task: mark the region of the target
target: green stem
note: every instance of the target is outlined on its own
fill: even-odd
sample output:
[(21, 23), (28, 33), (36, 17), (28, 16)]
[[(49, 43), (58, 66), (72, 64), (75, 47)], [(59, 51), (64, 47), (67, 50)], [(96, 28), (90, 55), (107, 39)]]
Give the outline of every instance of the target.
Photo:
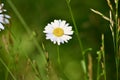
[(103, 57), (104, 69), (103, 68), (104, 74), (104, 80), (106, 80), (106, 66), (105, 57), (105, 53), (103, 53)]
[(13, 80), (17, 80), (8, 67), (2, 59), (0, 57), (0, 61), (5, 67), (10, 74), (13, 79)]
[[(22, 24), (26, 31), (27, 31), (28, 35), (31, 35), (31, 31), (32, 32), (22, 17), (14, 5), (11, 0), (7, 0), (7, 2), (8, 2), (10, 6), (13, 10)], [(46, 58), (45, 60), (45, 56), (46, 55), (42, 54), (42, 49), (37, 40), (33, 37), (33, 41), (35, 45), (38, 49), (38, 50), (42, 57), (45, 62), (47, 63)]]
[(81, 48), (82, 55), (84, 55), (83, 52), (82, 42), (81, 41), (79, 37), (80, 37), (77, 27), (75, 21), (72, 11), (71, 7), (68, 0), (66, 0), (69, 10), (73, 24), (75, 29), (75, 33), (79, 42), (80, 50)]
[(26, 53), (24, 53), (27, 60), (28, 58), (29, 60), (31, 65), (37, 77), (41, 80), (43, 80), (40, 73), (36, 68), (36, 64), (33, 64), (33, 63), (29, 57)]
[[(60, 48), (58, 44), (57, 47), (57, 58), (58, 66), (60, 70), (63, 70), (61, 63), (60, 54)], [(61, 76), (61, 73), (60, 73), (58, 78), (61, 80), (69, 80), (67, 76), (66, 77), (64, 70)]]
[(98, 58), (97, 67), (97, 79), (95, 80), (99, 80), (99, 74), (100, 76), (99, 72), (101, 71), (99, 71), (100, 69), (99, 65), (100, 67), (99, 62), (100, 62), (99, 57), (100, 54), (98, 54)]
[(104, 76), (104, 80), (106, 80), (106, 65), (105, 56), (104, 43), (104, 35), (102, 35), (102, 53), (104, 66), (103, 67)]
[[(8, 77), (9, 73), (10, 72), (6, 71), (5, 78), (5, 80), (8, 80)], [(8, 66), (9, 68), (9, 63)]]
[[(80, 37), (76, 24), (72, 11), (70, 4), (70, 0), (66, 0), (68, 7), (71, 17), (75, 30), (75, 33), (77, 37), (79, 44), (81, 53), (80, 56), (81, 56), (83, 60), (81, 61), (84, 61), (84, 62), (85, 64), (85, 60), (83, 49), (82, 43), (80, 39)], [(83, 68), (85, 75), (85, 80), (89, 79), (88, 78), (86, 70), (86, 63), (85, 65), (84, 63), (84, 65), (85, 69)]]
[(119, 33), (118, 26), (119, 28), (118, 19), (118, 1), (120, 0), (115, 0), (116, 8), (115, 21), (115, 56), (116, 66), (116, 70), (117, 80), (118, 80), (118, 70), (119, 62), (118, 51), (119, 49), (118, 48), (119, 44), (118, 46)]
[[(14, 12), (17, 16), (24, 28), (28, 34), (29, 35), (31, 35), (31, 31), (32, 32), (29, 27), (24, 20), (14, 5), (11, 0), (7, 0), (8, 3), (13, 10)], [(38, 50), (39, 54), (40, 52), (41, 57), (45, 63), (47, 63), (44, 53), (41, 51), (43, 51), (41, 47), (35, 37), (33, 37), (33, 42)], [(45, 73), (40, 72), (43, 73), (41, 75)], [(34, 67), (33, 66), (33, 68), (34, 68)]]
[(60, 56), (59, 46), (57, 46), (57, 48), (58, 60), (57, 58), (59, 66), (61, 65)]

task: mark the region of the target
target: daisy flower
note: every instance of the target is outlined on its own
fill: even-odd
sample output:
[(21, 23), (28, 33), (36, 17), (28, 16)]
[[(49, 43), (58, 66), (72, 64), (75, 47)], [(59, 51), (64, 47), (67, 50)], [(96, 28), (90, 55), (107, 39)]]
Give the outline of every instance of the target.
[(67, 41), (73, 38), (71, 36), (73, 33), (71, 25), (70, 27), (68, 23), (67, 24), (65, 20), (54, 20), (54, 22), (52, 22), (46, 26), (44, 31), (42, 32), (46, 33), (46, 39), (50, 39), (54, 44), (58, 43), (56, 44), (60, 45), (60, 43), (69, 42)]
[(4, 24), (9, 24), (9, 20), (10, 16), (6, 14), (2, 14), (8, 10), (4, 9), (3, 8), (4, 4), (2, 2), (0, 5), (0, 31), (3, 30), (4, 30)]

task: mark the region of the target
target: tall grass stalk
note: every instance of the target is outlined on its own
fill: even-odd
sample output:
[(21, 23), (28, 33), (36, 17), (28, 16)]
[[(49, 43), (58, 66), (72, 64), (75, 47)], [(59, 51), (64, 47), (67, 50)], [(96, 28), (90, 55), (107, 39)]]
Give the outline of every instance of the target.
[(13, 79), (13, 80), (17, 80), (13, 74), (5, 63), (0, 57), (0, 61), (4, 66), (10, 74)]
[[(104, 80), (106, 80), (106, 65), (105, 56), (104, 43), (104, 35), (102, 33), (102, 45), (100, 49), (101, 50), (97, 52), (98, 56), (97, 69), (97, 79), (95, 80), (99, 80), (102, 75), (104, 76)], [(100, 75), (100, 69), (101, 67), (102, 65), (102, 73)], [(101, 62), (101, 59), (103, 59), (103, 62)], [(101, 65), (100, 67), (100, 63)]]
[[(107, 0), (108, 5), (110, 8), (110, 19), (107, 18), (107, 20), (106, 17), (107, 16), (104, 16), (101, 12), (100, 14), (97, 10), (97, 12), (93, 10), (91, 10), (97, 14), (101, 15), (105, 20), (109, 21), (110, 23), (110, 27), (113, 39), (114, 49), (115, 58), (116, 68), (116, 79), (119, 80), (119, 23), (118, 10), (119, 0), (114, 0), (115, 2), (115, 9), (113, 8), (111, 3), (110, 0)], [(112, 17), (113, 15), (114, 19), (113, 21)], [(103, 57), (105, 56), (104, 54)]]
[(100, 64), (101, 54), (99, 50), (97, 53), (98, 55), (98, 56), (97, 60), (98, 58), (97, 63), (97, 75), (96, 80), (99, 80), (100, 76)]
[[(17, 16), (20, 21), (27, 32), (29, 36), (30, 34), (31, 36), (31, 32), (32, 32), (22, 17), (14, 5), (11, 0), (7, 0), (8, 3), (13, 10), (14, 12)], [(33, 37), (33, 41), (38, 50), (42, 57), (45, 62), (47, 62), (45, 58), (45, 56), (42, 51), (42, 49), (37, 40)]]
[(116, 70), (117, 80), (118, 80), (119, 76), (118, 74), (119, 68), (119, 55), (118, 57), (119, 52), (118, 54), (119, 48), (117, 47), (119, 47), (118, 43), (119, 39), (119, 25), (118, 18), (119, 20), (118, 15), (118, 6), (119, 2), (118, 4), (119, 0), (115, 0), (115, 6), (116, 10), (115, 15), (115, 33), (114, 31), (115, 35), (114, 37), (115, 41), (115, 56), (116, 66)]
[[(115, 57), (116, 69), (116, 76), (117, 80), (119, 79), (119, 41), (118, 43), (119, 39), (119, 22), (118, 18), (119, 20), (118, 14), (118, 10), (119, 0), (114, 0), (115, 2), (115, 10), (113, 10), (112, 5), (110, 8), (110, 4), (111, 5), (109, 0), (107, 0), (108, 2), (108, 4), (115, 19), (114, 20), (114, 26), (115, 24), (114, 29), (111, 29), (112, 34), (113, 38), (114, 48)], [(111, 23), (110, 29), (112, 25), (113, 28), (113, 24), (111, 20), (113, 19), (111, 19), (112, 17), (110, 17), (110, 25)], [(109, 15), (111, 16), (111, 14)]]
[(59, 46), (57, 44), (57, 52), (58, 56), (57, 54), (58, 58), (57, 60), (60, 67), (61, 64), (60, 55), (60, 53)]
[[(28, 59), (36, 75), (39, 79), (39, 80), (43, 80), (40, 73), (36, 68), (36, 66), (31, 60), (27, 54), (25, 54), (26, 59)], [(35, 62), (35, 61), (34, 60), (34, 62)]]
[(89, 79), (88, 78), (86, 68), (87, 70), (85, 62), (85, 56), (84, 55), (82, 43), (80, 37), (77, 27), (74, 17), (70, 4), (70, 0), (66, 0), (67, 4), (71, 17), (75, 30), (75, 34), (76, 34), (79, 44), (80, 48), (80, 53), (81, 53), (80, 57), (82, 57), (82, 61), (81, 61), (85, 75), (85, 80)]
[[(60, 48), (58, 44), (57, 46), (57, 60), (59, 69), (61, 70), (61, 66), (62, 67), (61, 65), (60, 54)], [(60, 74), (58, 78), (61, 79), (61, 75)]]
[[(19, 11), (17, 9), (14, 5), (11, 0), (7, 0), (8, 3), (14, 12), (17, 16), (21, 23), (21, 22), (24, 28), (28, 34), (30, 36), (32, 32), (20, 14)], [(34, 37), (32, 38), (33, 39), (33, 42), (38, 50), (38, 52), (40, 53), (42, 59), (43, 59), (43, 62), (47, 63), (46, 58), (45, 58), (45, 54), (43, 53), (43, 51), (37, 40), (36, 40), (36, 38)], [(35, 67), (33, 66), (33, 64), (31, 64), (33, 68), (35, 70), (35, 73), (38, 73), (38, 71), (35, 69)], [(44, 75), (44, 72), (40, 72), (41, 74), (42, 75), (42, 73), (43, 73), (43, 75)], [(41, 78), (40, 77), (39, 78), (41, 80)], [(43, 78), (44, 76), (42, 76)], [(40, 75), (39, 75), (40, 76)]]
[(103, 68), (104, 80), (106, 80), (106, 65), (105, 56), (104, 43), (104, 35), (102, 35), (102, 45), (101, 49), (103, 58), (103, 67), (102, 65)]

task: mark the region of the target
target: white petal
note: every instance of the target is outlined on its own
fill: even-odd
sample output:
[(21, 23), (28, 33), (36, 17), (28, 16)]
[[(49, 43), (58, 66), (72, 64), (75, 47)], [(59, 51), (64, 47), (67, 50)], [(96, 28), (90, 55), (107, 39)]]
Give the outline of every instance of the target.
[(63, 41), (62, 37), (60, 37), (60, 42), (64, 44), (64, 39)]
[(67, 35), (72, 35), (73, 33), (73, 31), (66, 31), (68, 30), (64, 31), (64, 34)]
[(2, 14), (0, 14), (0, 17), (4, 17), (4, 15)]
[(69, 23), (66, 23), (64, 27), (68, 27), (69, 25)]
[(2, 10), (5, 12), (8, 10), (4, 9)]
[(2, 29), (3, 31), (4, 27), (0, 22), (0, 31)]
[(61, 42), (59, 37), (57, 37), (57, 44), (60, 45), (60, 41)]
[(72, 37), (67, 35), (63, 35), (62, 38), (66, 43), (69, 39), (72, 39)]
[(8, 19), (4, 19), (4, 24), (9, 24), (9, 20)]
[(67, 27), (69, 26), (63, 28), (70, 31), (72, 30), (72, 27), (71, 26)]
[(4, 15), (6, 19), (7, 17), (8, 19), (11, 18), (9, 15)]
[(67, 21), (63, 21), (60, 23), (60, 27), (64, 27), (66, 22)]
[(0, 10), (0, 14), (1, 13), (4, 11)]
[(47, 33), (52, 33), (53, 31), (53, 27), (49, 26), (46, 26), (44, 31), (42, 32)]
[(56, 43), (56, 37), (52, 34), (46, 34), (46, 39), (50, 39), (52, 42)]
[(9, 20), (6, 18), (2, 18), (4, 19), (0, 18), (0, 23), (7, 24), (9, 23)]
[(59, 27), (59, 21), (58, 20), (54, 20), (54, 23), (53, 21), (52, 25), (54, 28)]
[(9, 23), (8, 17), (9, 19), (10, 17), (11, 16), (7, 15), (0, 14), (0, 23), (7, 24)]
[(51, 39), (53, 36), (53, 34), (46, 34), (46, 39)]
[(0, 9), (2, 9), (4, 5), (2, 2), (0, 5)]
[(73, 34), (73, 31), (71, 31), (72, 29), (72, 27), (64, 27), (64, 34), (71, 35)]

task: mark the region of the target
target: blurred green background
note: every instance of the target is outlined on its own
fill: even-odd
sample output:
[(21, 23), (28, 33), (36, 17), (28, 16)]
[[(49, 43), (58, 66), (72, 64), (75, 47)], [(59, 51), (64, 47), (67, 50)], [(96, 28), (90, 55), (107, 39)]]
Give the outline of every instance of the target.
[[(81, 57), (78, 42), (76, 37), (74, 33), (73, 38), (68, 42), (70, 43), (60, 45), (60, 55), (62, 67), (62, 70), (58, 68), (57, 57), (57, 46), (48, 40), (45, 39), (45, 34), (43, 34), (44, 27), (49, 23), (55, 19), (57, 19), (66, 20), (72, 27), (73, 25), (67, 5), (65, 0), (11, 0), (19, 12), (31, 31), (29, 35), (28, 35), (26, 30), (13, 10), (6, 0), (2, 0), (0, 1), (5, 3), (5, 7), (7, 10), (7, 15), (8, 13), (11, 17), (10, 21), (11, 23), (5, 27), (5, 31), (1, 31), (0, 34), (0, 38), (1, 38), (0, 42), (1, 44), (0, 53), (1, 58), (6, 62), (10, 69), (17, 79), (18, 80), (38, 80), (39, 76), (36, 76), (31, 66), (31, 61), (33, 64), (34, 62), (33, 67), (36, 63), (38, 68), (37, 68), (40, 73), (41, 80), (47, 80), (47, 75), (51, 76), (50, 77), (49, 80), (60, 80), (56, 77), (59, 75), (63, 77), (65, 79), (59, 79), (62, 80), (83, 80), (83, 72), (82, 67), (80, 64)], [(98, 15), (94, 13), (90, 10), (92, 8), (101, 12), (105, 15), (109, 17), (109, 8), (107, 4), (106, 0), (71, 0), (71, 5), (73, 12), (74, 16), (82, 42), (84, 50), (92, 47), (92, 51), (88, 51), (86, 54), (86, 62), (88, 62), (88, 54), (91, 54), (93, 63), (93, 80), (96, 80), (97, 68), (97, 56), (96, 51), (100, 50), (101, 42), (101, 34), (104, 33), (105, 35), (105, 50), (106, 54), (107, 80), (115, 80), (115, 66), (113, 48), (112, 38), (111, 33), (109, 27), (109, 23)], [(0, 64), (0, 78), (1, 80), (5, 80), (5, 75), (6, 76), (10, 77), (6, 80), (12, 80), (12, 78), (9, 74), (5, 69), (3, 64), (1, 62)], [(48, 51), (49, 57), (50, 66), (52, 66), (48, 72), (46, 70), (46, 64), (41, 54)], [(34, 43), (33, 38), (34, 38), (38, 41), (40, 46), (42, 46), (42, 42), (44, 44), (45, 50), (43, 48), (42, 52), (44, 52), (40, 54), (38, 48), (36, 47)], [(4, 44), (4, 36), (6, 41)], [(6, 45), (8, 45), (7, 51), (6, 49)], [(28, 58), (26, 58), (26, 54)], [(99, 80), (103, 80), (102, 78)]]

